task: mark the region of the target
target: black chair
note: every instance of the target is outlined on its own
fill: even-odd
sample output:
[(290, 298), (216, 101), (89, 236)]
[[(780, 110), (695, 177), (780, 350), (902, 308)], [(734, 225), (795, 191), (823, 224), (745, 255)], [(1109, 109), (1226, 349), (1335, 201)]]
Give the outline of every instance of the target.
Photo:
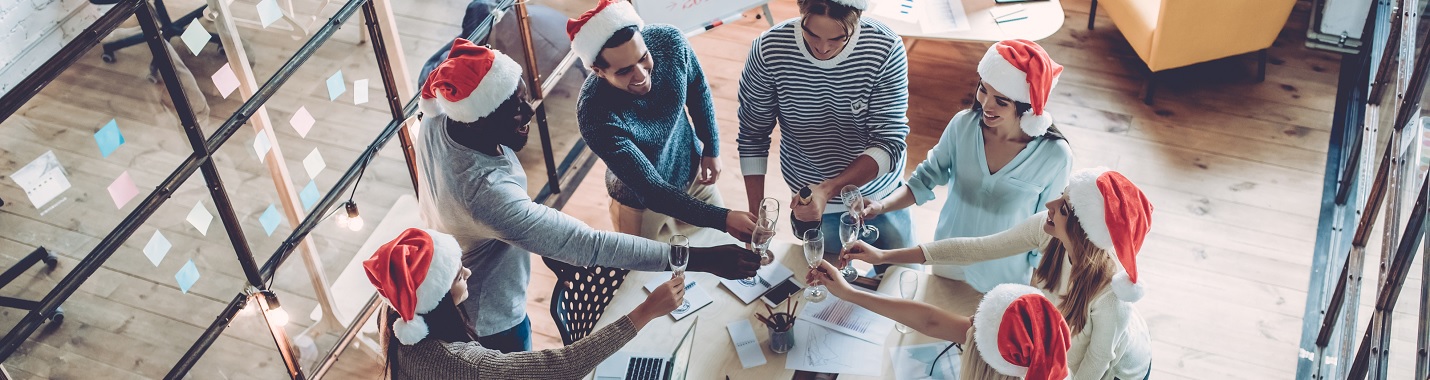
[(557, 282), (551, 297), (551, 314), (565, 345), (570, 345), (590, 334), (624, 280), (630, 270), (597, 266), (583, 267), (572, 265), (549, 258), (543, 258), (544, 263), (556, 274)]
[[(24, 257), (0, 275), (0, 288), (7, 286), (22, 273), (40, 262), (44, 262), (50, 271), (59, 263), (56, 256), (43, 247), (39, 247)], [(11, 297), (0, 296), (0, 307), (4, 307), (25, 310), (33, 310), (39, 307), (40, 302)], [(54, 312), (44, 317), (55, 323), (61, 323), (64, 318), (63, 308), (57, 308)]]
[[(207, 5), (201, 6), (176, 20), (171, 20), (163, 1), (164, 0), (153, 0), (160, 29), (165, 40), (181, 35), (189, 24), (202, 17)], [(117, 62), (116, 51), (131, 46), (145, 43), (143, 32), (119, 40), (103, 44), (102, 60), (107, 63)], [(90, 0), (90, 3), (99, 5), (114, 4), (119, 0)], [(210, 42), (215, 43), (221, 40), (217, 34), (210, 32)], [(221, 43), (219, 45), (219, 54), (225, 54)]]

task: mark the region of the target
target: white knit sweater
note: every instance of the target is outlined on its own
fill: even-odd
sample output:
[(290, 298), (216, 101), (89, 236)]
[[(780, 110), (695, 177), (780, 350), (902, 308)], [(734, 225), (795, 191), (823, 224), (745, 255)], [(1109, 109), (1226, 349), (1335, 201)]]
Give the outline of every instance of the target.
[[(1089, 318), (1079, 334), (1073, 336), (1068, 354), (1068, 366), (1074, 380), (1113, 379), (1143, 379), (1150, 369), (1151, 349), (1149, 332), (1144, 321), (1131, 303), (1119, 301), (1108, 287), (1096, 295), (1089, 308)], [(990, 236), (947, 239), (921, 244), (927, 264), (965, 265), (1024, 253), (1044, 246), (1052, 237), (1042, 230), (1048, 214), (1044, 211), (1036, 214), (1008, 230)], [(1056, 292), (1043, 291), (1054, 304), (1060, 303), (1066, 291), (1071, 265), (1065, 258), (1061, 289)]]

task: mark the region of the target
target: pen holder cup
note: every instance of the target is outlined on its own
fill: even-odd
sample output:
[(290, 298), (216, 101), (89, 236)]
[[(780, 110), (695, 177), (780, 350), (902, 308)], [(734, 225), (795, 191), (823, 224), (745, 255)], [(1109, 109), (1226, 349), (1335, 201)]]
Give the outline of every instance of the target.
[(787, 353), (795, 344), (794, 335), (792, 331), (791, 324), (776, 326), (768, 326), (769, 338), (769, 347), (774, 353), (781, 354)]

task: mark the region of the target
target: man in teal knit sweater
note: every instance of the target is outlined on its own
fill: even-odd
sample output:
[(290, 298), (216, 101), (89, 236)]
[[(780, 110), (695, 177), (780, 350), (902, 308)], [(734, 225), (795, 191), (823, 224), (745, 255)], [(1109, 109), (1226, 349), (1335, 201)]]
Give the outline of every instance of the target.
[(572, 39), (572, 48), (595, 73), (584, 84), (579, 101), (577, 115), (582, 135), (588, 145), (608, 165), (607, 186), (612, 199), (612, 217), (618, 231), (650, 238), (667, 235), (668, 216), (692, 225), (722, 230), (743, 241), (748, 239), (755, 226), (754, 214), (724, 208), (714, 184), (720, 173), (718, 132), (709, 88), (695, 54), (680, 31), (669, 25), (644, 25), (628, 1), (602, 0), (595, 8), (568, 23), (568, 33)]

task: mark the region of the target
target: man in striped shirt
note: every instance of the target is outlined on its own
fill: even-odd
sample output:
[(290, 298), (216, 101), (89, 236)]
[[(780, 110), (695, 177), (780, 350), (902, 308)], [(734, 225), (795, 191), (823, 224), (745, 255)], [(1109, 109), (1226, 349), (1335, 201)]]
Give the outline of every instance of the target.
[[(879, 22), (860, 18), (867, 0), (798, 0), (802, 17), (778, 24), (754, 42), (740, 82), (738, 143), (748, 199), (753, 206), (764, 197), (764, 180), (773, 130), (777, 120), (781, 128), (781, 172), (792, 191), (807, 187), (812, 191), (805, 203), (797, 194), (792, 208), (795, 219), (806, 221), (821, 220), (828, 251), (838, 251), (841, 246), (838, 236), (839, 214), (848, 210), (838, 195), (845, 185), (857, 185), (864, 196), (880, 200), (901, 186), (906, 147), (908, 90), (907, 61), (901, 38)], [(879, 239), (869, 242), (875, 246), (904, 247), (912, 244), (911, 220), (907, 211), (880, 215), (865, 222), (880, 229)]]

